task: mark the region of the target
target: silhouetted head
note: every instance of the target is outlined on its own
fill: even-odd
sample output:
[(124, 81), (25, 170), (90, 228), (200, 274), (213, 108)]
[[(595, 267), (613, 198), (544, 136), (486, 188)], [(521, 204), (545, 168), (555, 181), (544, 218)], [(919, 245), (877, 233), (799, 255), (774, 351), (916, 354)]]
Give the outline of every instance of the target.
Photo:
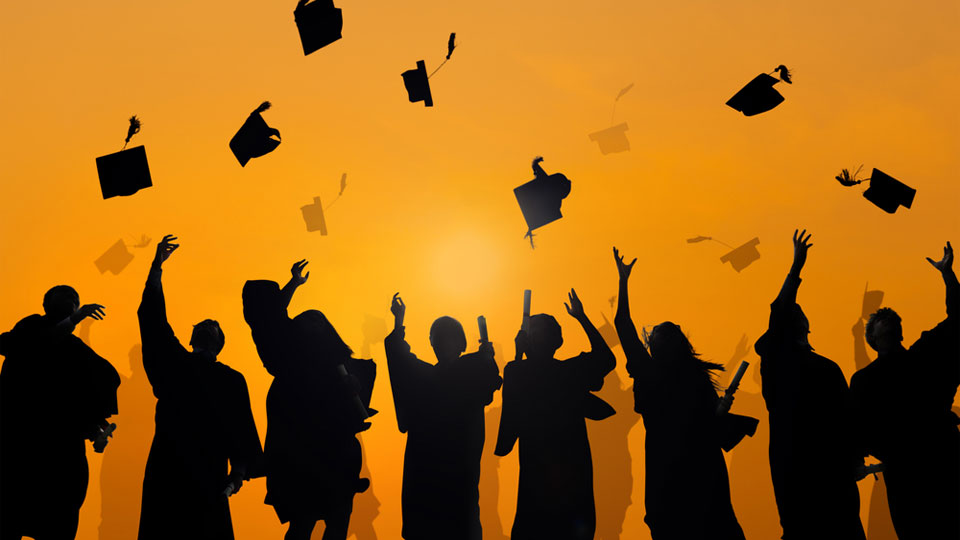
[(809, 322), (802, 309), (796, 302), (788, 311), (788, 318), (786, 327), (786, 331), (790, 333), (787, 340), (803, 348), (812, 349), (809, 343), (808, 336), (810, 332), (809, 327)]
[(48, 290), (44, 296), (43, 303), (44, 313), (51, 319), (58, 322), (75, 313), (80, 306), (79, 297), (78, 293), (71, 287), (66, 285), (59, 285)]
[(448, 360), (458, 358), (466, 349), (466, 338), (462, 325), (456, 320), (446, 315), (435, 320), (431, 326), (429, 336), (431, 345), (434, 350), (438, 360)]
[(655, 326), (646, 338), (647, 344), (651, 357), (659, 361), (673, 362), (679, 364), (685, 364), (703, 371), (714, 384), (712, 370), (724, 370), (722, 365), (702, 360), (678, 325), (669, 321), (666, 321)]
[(350, 357), (353, 353), (352, 349), (342, 340), (337, 332), (322, 312), (317, 310), (307, 310), (296, 316), (293, 321), (303, 344), (314, 352), (335, 358)]
[(222, 331), (218, 322), (211, 319), (207, 319), (195, 325), (194, 325), (190, 343), (195, 352), (204, 351), (210, 352), (216, 357), (222, 349), (225, 343), (225, 336)]
[(554, 317), (546, 314), (537, 314), (530, 317), (528, 338), (529, 356), (539, 358), (552, 358), (563, 343), (562, 332), (561, 327)]
[(871, 347), (881, 355), (894, 351), (902, 347), (901, 342), (903, 341), (901, 321), (900, 317), (893, 309), (887, 308), (882, 308), (871, 315), (866, 326), (866, 340)]

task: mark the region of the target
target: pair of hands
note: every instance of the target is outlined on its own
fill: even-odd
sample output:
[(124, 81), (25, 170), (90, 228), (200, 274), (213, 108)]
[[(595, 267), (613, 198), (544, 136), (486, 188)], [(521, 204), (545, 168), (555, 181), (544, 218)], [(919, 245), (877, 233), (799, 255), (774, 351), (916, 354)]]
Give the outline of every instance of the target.
[[(807, 256), (807, 252), (813, 244), (809, 242), (812, 234), (807, 234), (806, 228), (803, 231), (795, 230), (793, 235), (794, 255), (793, 270), (798, 272), (804, 266)], [(926, 256), (926, 260), (936, 269), (942, 273), (952, 270), (952, 266), (954, 257), (951, 243), (948, 241), (943, 249), (943, 255), (940, 261), (936, 261)]]

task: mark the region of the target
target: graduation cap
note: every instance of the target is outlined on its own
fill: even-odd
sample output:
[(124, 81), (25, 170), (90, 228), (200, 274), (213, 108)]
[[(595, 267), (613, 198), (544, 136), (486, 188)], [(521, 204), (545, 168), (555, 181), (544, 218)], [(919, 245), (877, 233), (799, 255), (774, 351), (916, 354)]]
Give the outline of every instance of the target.
[(599, 332), (604, 340), (610, 348), (614, 348), (620, 344), (619, 338), (615, 328), (606, 317), (604, 314), (601, 314), (604, 322), (598, 329)]
[[(270, 101), (265, 101), (251, 113), (238, 131), (230, 141), (229, 146), (241, 165), (245, 166), (251, 158), (262, 156), (276, 149), (280, 142), (280, 134), (277, 129), (269, 127), (261, 115), (261, 113), (269, 109), (271, 105)], [(271, 137), (276, 135), (276, 139)]]
[(759, 237), (755, 238), (736, 248), (726, 243), (707, 236), (699, 236), (687, 239), (687, 243), (696, 243), (704, 241), (713, 241), (722, 244), (732, 250), (720, 257), (721, 263), (725, 263), (730, 262), (732, 266), (738, 273), (756, 260), (760, 259), (760, 254), (756, 247), (759, 242)]
[(327, 230), (324, 213), (324, 209), (322, 205), (320, 197), (314, 197), (314, 203), (301, 207), (302, 214), (307, 227), (307, 232), (320, 231), (322, 236), (327, 236)]
[(405, 71), (401, 74), (408, 94), (408, 98), (411, 104), (423, 100), (425, 107), (432, 107), (433, 103), (432, 96), (429, 84), (429, 78), (442, 68), (450, 58), (456, 46), (455, 41), (456, 33), (451, 33), (448, 39), (446, 58), (441, 63), (433, 72), (428, 75), (426, 71), (425, 62), (422, 60), (417, 61), (417, 68)]
[(98, 258), (94, 262), (98, 270), (102, 274), (108, 271), (115, 275), (117, 275), (124, 270), (129, 263), (133, 260), (134, 256), (128, 249), (124, 241), (120, 239)]
[(135, 115), (128, 119), (130, 123), (124, 145), (121, 151), (96, 158), (96, 163), (103, 199), (119, 196), (129, 196), (142, 189), (153, 186), (144, 146), (140, 146), (128, 149), (126, 147), (133, 135), (140, 131), (141, 123)]
[(530, 237), (531, 247), (533, 247), (533, 230), (562, 218), (561, 208), (562, 200), (567, 197), (571, 189), (571, 182), (563, 174), (557, 173), (547, 175), (540, 165), (544, 158), (538, 157), (533, 160), (532, 167), (535, 175), (534, 179), (514, 189), (514, 193), (519, 204), (525, 220), (528, 226), (528, 230), (524, 237)]
[(299, 0), (294, 11), (295, 22), (297, 26), (305, 56), (310, 54), (340, 39), (343, 25), (342, 10), (335, 7), (332, 0), (314, 0), (308, 3), (309, 0)]
[(867, 321), (871, 315), (881, 308), (884, 292), (879, 290), (868, 290), (868, 285), (867, 285), (864, 292), (862, 304), (861, 318)]
[(863, 192), (863, 196), (872, 203), (886, 212), (892, 214), (901, 206), (911, 208), (915, 196), (916, 190), (875, 168), (873, 170), (870, 178), (858, 179), (857, 175), (862, 165), (852, 175), (848, 169), (843, 169), (840, 175), (834, 177), (843, 185), (849, 187), (868, 181), (870, 185), (867, 190)]
[(598, 142), (601, 153), (605, 155), (611, 153), (630, 151), (630, 145), (625, 133), (628, 129), (627, 123), (622, 123), (606, 129), (589, 134), (589, 140)]
[[(784, 101), (784, 97), (774, 88), (775, 84), (782, 81), (792, 85), (791, 73), (784, 65), (780, 65), (770, 74), (765, 73), (759, 74), (725, 103), (735, 110), (742, 112), (745, 116), (751, 116), (771, 110)], [(772, 77), (772, 73), (778, 73), (780, 78)]]

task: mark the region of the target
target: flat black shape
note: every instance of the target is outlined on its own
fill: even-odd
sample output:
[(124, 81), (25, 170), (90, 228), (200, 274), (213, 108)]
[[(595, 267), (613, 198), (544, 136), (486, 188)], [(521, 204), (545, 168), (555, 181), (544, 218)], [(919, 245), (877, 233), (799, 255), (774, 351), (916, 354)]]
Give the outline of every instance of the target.
[[(245, 166), (250, 159), (262, 156), (276, 149), (280, 142), (280, 134), (277, 129), (269, 127), (259, 112), (255, 111), (249, 115), (245, 122), (231, 140), (229, 146), (241, 166)], [(273, 139), (271, 135), (275, 135), (278, 139)]]
[(757, 76), (725, 103), (746, 116), (751, 116), (771, 110), (784, 101), (784, 97), (772, 86), (781, 80), (764, 73)]
[(106, 199), (117, 196), (129, 196), (142, 189), (153, 186), (145, 151), (145, 147), (143, 145), (96, 158), (99, 179), (103, 198)]
[(870, 187), (863, 193), (864, 197), (875, 205), (888, 213), (894, 214), (900, 205), (909, 209), (912, 205), (916, 190), (889, 176), (874, 167), (870, 181)]
[(421, 60), (417, 62), (417, 68), (403, 72), (402, 77), (408, 94), (408, 98), (411, 103), (423, 101), (426, 107), (433, 107), (432, 95), (430, 89), (424, 61)]
[(565, 175), (558, 173), (547, 175), (538, 173), (534, 179), (514, 189), (514, 193), (530, 232), (545, 225), (562, 218), (561, 205), (563, 199), (567, 197), (571, 189), (571, 182)]
[(310, 54), (342, 38), (343, 17), (341, 9), (334, 7), (333, 0), (316, 0), (309, 3), (298, 3), (297, 7), (294, 12), (294, 16), (305, 56)]

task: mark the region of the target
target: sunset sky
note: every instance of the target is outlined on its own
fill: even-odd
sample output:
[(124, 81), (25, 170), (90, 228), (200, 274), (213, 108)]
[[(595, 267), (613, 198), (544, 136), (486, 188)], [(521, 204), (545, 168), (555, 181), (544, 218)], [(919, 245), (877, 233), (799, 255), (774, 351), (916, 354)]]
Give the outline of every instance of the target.
[[(884, 303), (901, 313), (908, 343), (944, 318), (942, 280), (923, 257), (939, 258), (945, 241), (960, 242), (960, 128), (960, 4), (954, 1), (622, 1), (566, 2), (534, 0), (364, 2), (337, 0), (344, 17), (343, 39), (304, 57), (292, 14), (296, 2), (57, 1), (4, 3), (0, 11), (0, 53), (3, 65), (0, 182), (0, 330), (7, 331), (23, 316), (40, 311), (43, 292), (61, 282), (77, 288), (82, 301), (107, 305), (107, 318), (91, 326), (89, 342), (126, 377), (134, 373), (127, 353), (139, 342), (136, 310), (156, 242), (166, 233), (178, 234), (182, 246), (165, 266), (164, 282), (171, 325), (185, 343), (193, 323), (215, 317), (223, 326), (227, 342), (220, 359), (246, 376), (261, 438), (266, 432), (265, 396), (271, 380), (259, 361), (241, 311), (240, 290), (247, 279), (287, 280), (292, 262), (308, 258), (311, 277), (291, 303), (291, 315), (312, 307), (323, 311), (358, 355), (364, 347), (363, 322), (372, 317), (390, 328), (389, 298), (399, 290), (407, 304), (407, 338), (421, 359), (435, 360), (426, 335), (434, 318), (449, 314), (462, 322), (472, 345), (478, 339), (476, 316), (485, 314), (501, 366), (512, 357), (524, 289), (533, 289), (533, 311), (554, 314), (564, 328), (563, 359), (587, 347), (585, 335), (563, 309), (566, 291), (575, 287), (595, 324), (612, 317), (617, 278), (610, 247), (639, 258), (632, 280), (632, 309), (637, 326), (671, 320), (680, 324), (704, 358), (726, 363), (746, 334), (754, 364), (753, 342), (765, 331), (770, 305), (790, 265), (793, 228), (808, 228), (814, 238), (798, 299), (811, 321), (811, 344), (850, 375), (855, 371), (851, 328), (858, 319), (864, 286), (885, 291)], [(399, 538), (402, 435), (397, 431), (381, 337), (367, 347), (380, 368), (372, 405), (382, 412), (362, 438), (380, 514), (373, 523), (379, 538)], [(540, 154), (547, 173), (563, 172), (573, 183), (560, 220), (539, 230), (532, 250), (512, 189), (533, 178), (529, 162)], [(102, 200), (94, 158), (120, 150), (131, 114), (144, 122), (130, 146), (145, 145), (154, 186), (131, 196)], [(918, 190), (912, 208), (888, 215), (861, 197), (865, 185), (844, 189), (833, 176), (862, 163), (866, 177), (875, 166)], [(231, 499), (237, 540), (280, 538), (284, 529), (264, 501), (265, 481), (258, 478)], [(793, 85), (777, 84), (786, 101), (772, 111), (748, 118), (723, 104), (744, 84), (783, 63), (793, 71)], [(241, 167), (226, 145), (250, 112), (266, 99), (274, 105), (262, 115), (283, 137), (278, 149)], [(749, 539), (776, 526), (776, 515), (749, 519), (751, 505), (772, 505), (772, 487), (731, 469), (733, 504)], [(100, 489), (113, 444), (102, 456), (89, 451), (91, 483), (81, 514), (79, 540), (97, 539), (108, 494)], [(634, 483), (622, 537), (649, 538), (643, 511), (643, 427), (640, 421), (629, 434)], [(429, 73), (444, 59), (449, 32), (456, 32), (459, 47), (430, 81), (435, 107), (408, 102), (400, 74), (424, 59)], [(119, 275), (101, 274), (92, 262), (120, 239), (131, 245), (144, 234), (152, 240)], [(700, 234), (738, 245), (758, 236), (761, 258), (739, 273), (718, 259), (728, 250), (715, 242), (685, 243)], [(516, 509), (516, 453), (500, 460), (498, 512), (507, 532)], [(306, 231), (300, 209), (319, 195), (326, 205), (337, 196), (341, 174), (347, 173), (347, 190), (326, 215), (328, 237)], [(630, 152), (603, 155), (587, 134), (627, 122)], [(127, 413), (121, 397), (116, 444), (128, 433), (152, 431), (152, 410)], [(145, 449), (110, 465), (113, 475), (142, 479)], [(748, 438), (727, 457), (730, 464), (744, 451), (764, 457), (763, 442)], [(139, 506), (139, 487), (122, 497), (134, 533)], [(867, 526), (873, 477), (861, 482), (861, 514)], [(750, 372), (741, 389), (746, 394), (759, 392)], [(633, 82), (631, 89), (611, 112), (617, 92)], [(628, 384), (621, 348), (616, 369)], [(607, 444), (594, 438), (594, 461)], [(491, 454), (496, 433), (488, 431), (486, 452)], [(628, 405), (617, 415), (636, 415)]]

